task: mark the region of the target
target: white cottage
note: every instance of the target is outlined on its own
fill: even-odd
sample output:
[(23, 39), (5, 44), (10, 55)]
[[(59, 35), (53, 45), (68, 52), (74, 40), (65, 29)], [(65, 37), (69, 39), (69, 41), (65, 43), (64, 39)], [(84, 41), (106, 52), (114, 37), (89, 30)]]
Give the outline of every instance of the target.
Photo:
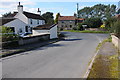
[(28, 33), (32, 32), (32, 28), (40, 25), (44, 25), (45, 23), (45, 19), (40, 16), (40, 12), (38, 8), (38, 10), (39, 14), (36, 14), (28, 12), (23, 11), (23, 5), (20, 4), (20, 1), (19, 4), (17, 8), (18, 10), (18, 12), (14, 12), (13, 14), (9, 15), (7, 16), (9, 17), (1, 18), (0, 19), (2, 21), (2, 25), (11, 27), (14, 32), (18, 34), (19, 33), (21, 33), (30, 32)]
[(54, 25), (45, 24), (47, 25), (40, 25), (36, 27), (33, 28), (33, 35), (37, 35), (46, 34), (50, 34), (50, 39), (58, 38), (58, 36), (57, 32), (58, 34), (57, 30), (58, 32), (57, 28), (57, 24), (52, 24)]

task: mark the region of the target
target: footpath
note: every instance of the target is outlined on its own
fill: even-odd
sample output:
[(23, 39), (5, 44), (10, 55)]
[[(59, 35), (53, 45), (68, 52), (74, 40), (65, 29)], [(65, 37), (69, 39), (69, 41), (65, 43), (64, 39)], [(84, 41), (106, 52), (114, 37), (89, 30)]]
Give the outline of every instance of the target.
[(17, 54), (23, 52), (32, 50), (46, 45), (54, 43), (60, 40), (57, 39), (53, 39), (55, 40), (43, 41), (41, 43), (41, 41), (29, 44), (16, 47), (7, 49), (2, 49), (2, 51), (0, 55), (2, 57), (11, 56), (9, 55)]
[(116, 47), (111, 43), (113, 42), (104, 42), (99, 49), (98, 53), (96, 57), (92, 66), (92, 70), (91, 68), (89, 75), (88, 76), (88, 80), (90, 79), (91, 80), (91, 78), (94, 79), (99, 78), (97, 79), (104, 80), (116, 80), (120, 79), (120, 58), (119, 60), (120, 55), (119, 57), (120, 54)]

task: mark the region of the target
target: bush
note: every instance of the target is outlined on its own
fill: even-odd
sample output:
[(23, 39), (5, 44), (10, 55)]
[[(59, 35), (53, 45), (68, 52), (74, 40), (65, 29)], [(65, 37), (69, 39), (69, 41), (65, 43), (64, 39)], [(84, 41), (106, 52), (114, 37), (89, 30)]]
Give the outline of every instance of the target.
[(72, 30), (77, 30), (77, 27), (73, 27)]
[(117, 20), (117, 21), (113, 23), (111, 28), (111, 32), (115, 33), (116, 36), (120, 38), (120, 20)]
[(88, 27), (93, 28), (98, 28), (103, 24), (101, 19), (99, 18), (88, 18), (88, 20), (87, 18), (83, 24), (88, 25)]
[(1, 26), (0, 27), (0, 35), (2, 39), (2, 42), (10, 41), (14, 41), (18, 39), (18, 36), (15, 34), (13, 32), (9, 27)]
[(113, 17), (109, 17), (111, 18), (107, 18), (104, 22), (105, 22), (105, 28), (103, 29), (110, 30), (111, 28), (113, 23), (117, 21), (117, 19)]
[(82, 25), (84, 24), (80, 23), (79, 23), (77, 27), (77, 30), (82, 30), (80, 31), (84, 30), (83, 26)]

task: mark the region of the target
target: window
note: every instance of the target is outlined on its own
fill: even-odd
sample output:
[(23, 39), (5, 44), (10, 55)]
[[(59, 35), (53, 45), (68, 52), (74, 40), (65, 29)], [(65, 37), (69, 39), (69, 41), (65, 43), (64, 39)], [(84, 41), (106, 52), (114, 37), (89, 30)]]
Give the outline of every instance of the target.
[(25, 31), (28, 32), (28, 26), (25, 26)]
[(30, 19), (30, 23), (32, 24), (32, 19)]
[(72, 25), (70, 25), (70, 28), (72, 28)]
[(15, 28), (14, 27), (10, 27), (11, 31), (15, 32)]
[(37, 24), (39, 24), (39, 20), (37, 20)]

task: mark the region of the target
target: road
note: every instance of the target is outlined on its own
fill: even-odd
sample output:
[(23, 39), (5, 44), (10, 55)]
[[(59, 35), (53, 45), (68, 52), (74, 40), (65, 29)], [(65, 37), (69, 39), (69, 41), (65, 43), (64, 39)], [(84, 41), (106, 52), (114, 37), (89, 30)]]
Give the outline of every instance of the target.
[(94, 56), (96, 48), (99, 42), (108, 37), (108, 34), (100, 34), (82, 33), (78, 33), (66, 32), (62, 32), (68, 36), (66, 39), (53, 44), (48, 45), (31, 51), (23, 52), (23, 53), (7, 57), (2, 60), (2, 66), (3, 74), (3, 78), (83, 78), (84, 75), (87, 69), (89, 63), (93, 56)]

